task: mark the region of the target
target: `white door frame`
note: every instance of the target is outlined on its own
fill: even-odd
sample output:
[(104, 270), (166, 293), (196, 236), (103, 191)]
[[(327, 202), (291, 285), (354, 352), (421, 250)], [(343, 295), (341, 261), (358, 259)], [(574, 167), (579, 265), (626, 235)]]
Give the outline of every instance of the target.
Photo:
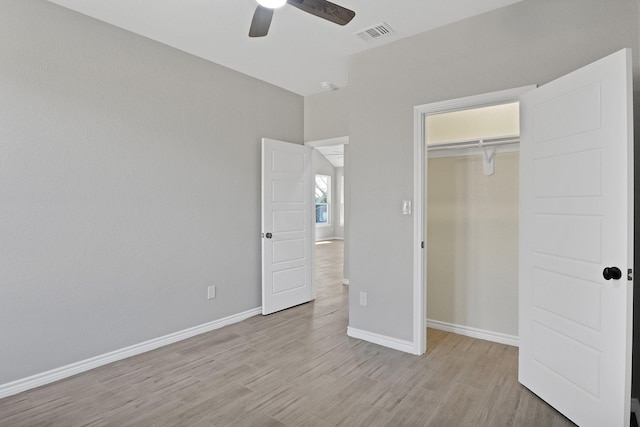
[(535, 84), (522, 87), (422, 105), (414, 107), (414, 210), (413, 293), (413, 354), (420, 355), (426, 352), (426, 321), (427, 317), (426, 308), (426, 269), (427, 247), (425, 235), (426, 225), (426, 178), (427, 174), (426, 153), (426, 135), (425, 118), (429, 115), (463, 110), (518, 101), (521, 95), (535, 88)]

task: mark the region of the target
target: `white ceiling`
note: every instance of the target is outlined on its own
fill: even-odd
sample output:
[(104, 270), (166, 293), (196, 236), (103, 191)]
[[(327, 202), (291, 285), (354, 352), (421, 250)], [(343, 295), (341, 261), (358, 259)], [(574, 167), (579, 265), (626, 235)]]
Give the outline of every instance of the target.
[(316, 148), (332, 165), (337, 168), (344, 166), (344, 145), (340, 144), (342, 145), (322, 146)]
[[(269, 34), (261, 38), (248, 38), (248, 30), (256, 5), (255, 0), (48, 0), (60, 5), (246, 74), (304, 96), (324, 91), (319, 84), (325, 80), (341, 87), (347, 86), (347, 64), (349, 55), (517, 2), (522, 0), (335, 0), (333, 1), (356, 12), (355, 18), (344, 28), (287, 5), (275, 11)], [(396, 33), (391, 36), (365, 42), (352, 34), (383, 22), (387, 23)]]

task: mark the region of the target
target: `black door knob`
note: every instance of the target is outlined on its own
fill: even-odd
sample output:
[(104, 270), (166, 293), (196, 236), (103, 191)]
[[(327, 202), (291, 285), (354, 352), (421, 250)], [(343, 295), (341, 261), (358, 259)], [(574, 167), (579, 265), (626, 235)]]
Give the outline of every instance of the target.
[(269, 233), (266, 233), (265, 237), (269, 239), (273, 238), (272, 237), (272, 233), (268, 232)]
[(622, 277), (622, 273), (620, 269), (617, 267), (605, 267), (603, 271), (603, 276), (605, 280), (612, 280), (610, 279), (616, 280), (620, 279)]

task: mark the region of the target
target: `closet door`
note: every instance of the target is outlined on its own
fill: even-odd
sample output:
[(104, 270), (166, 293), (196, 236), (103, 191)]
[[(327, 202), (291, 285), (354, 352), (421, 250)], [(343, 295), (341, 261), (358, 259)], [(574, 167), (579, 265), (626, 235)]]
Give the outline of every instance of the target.
[(630, 417), (632, 283), (628, 271), (633, 264), (633, 176), (631, 50), (623, 50), (526, 94), (521, 99), (521, 163), (519, 377), (520, 382), (580, 426), (628, 426)]

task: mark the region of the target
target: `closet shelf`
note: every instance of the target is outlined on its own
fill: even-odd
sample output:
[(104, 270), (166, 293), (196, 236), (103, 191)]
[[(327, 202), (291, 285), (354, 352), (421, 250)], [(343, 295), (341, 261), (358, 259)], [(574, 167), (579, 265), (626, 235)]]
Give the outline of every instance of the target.
[(510, 136), (496, 137), (491, 138), (468, 140), (435, 143), (427, 144), (427, 151), (435, 151), (451, 149), (474, 148), (478, 148), (496, 146), (519, 143), (520, 139), (519, 135), (514, 135)]
[(488, 176), (493, 175), (495, 171), (495, 166), (494, 157), (497, 147), (500, 146), (519, 143), (520, 141), (519, 135), (514, 135), (510, 136), (506, 136), (482, 139), (469, 140), (427, 144), (427, 151), (432, 152), (448, 150), (473, 149), (473, 148), (480, 149), (483, 156), (483, 173)]

